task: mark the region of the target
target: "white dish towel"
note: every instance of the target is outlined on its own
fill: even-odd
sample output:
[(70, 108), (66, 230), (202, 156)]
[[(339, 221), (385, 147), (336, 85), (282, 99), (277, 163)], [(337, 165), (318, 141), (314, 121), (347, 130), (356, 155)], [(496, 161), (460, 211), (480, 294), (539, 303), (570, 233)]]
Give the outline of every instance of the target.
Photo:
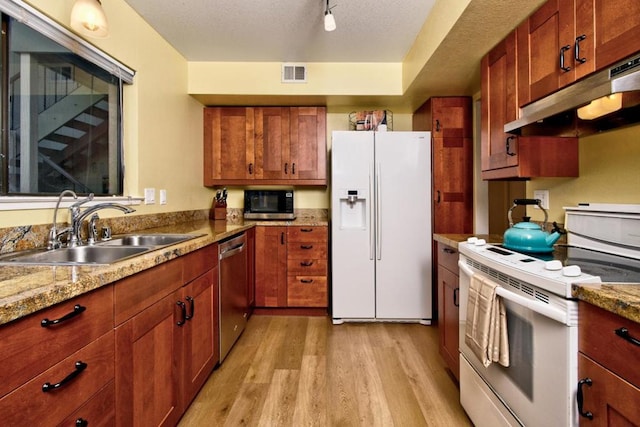
[(497, 362), (506, 367), (509, 367), (509, 352), (507, 328), (506, 309), (501, 297), (496, 294), (497, 284), (491, 280), (475, 274), (470, 279), (470, 286), (467, 305), (465, 336), (465, 342), (486, 368), (493, 362)]

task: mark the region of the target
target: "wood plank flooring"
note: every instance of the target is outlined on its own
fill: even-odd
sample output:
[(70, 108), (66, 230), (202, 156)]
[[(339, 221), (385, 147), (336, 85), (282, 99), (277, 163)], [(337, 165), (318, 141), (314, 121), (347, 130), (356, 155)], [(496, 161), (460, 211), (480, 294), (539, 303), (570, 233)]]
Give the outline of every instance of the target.
[(250, 318), (247, 328), (223, 363), (210, 377), (180, 422), (180, 427), (209, 426), (371, 426), (472, 426), (459, 403), (459, 391), (438, 354), (438, 327), (413, 324), (379, 323), (350, 323), (334, 326), (328, 317), (269, 316), (255, 315)]

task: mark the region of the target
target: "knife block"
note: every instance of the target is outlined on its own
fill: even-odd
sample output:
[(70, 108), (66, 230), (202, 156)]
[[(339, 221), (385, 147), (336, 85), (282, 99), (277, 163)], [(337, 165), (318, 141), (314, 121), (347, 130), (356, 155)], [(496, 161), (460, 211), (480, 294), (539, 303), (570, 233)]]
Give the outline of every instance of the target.
[(214, 220), (226, 220), (227, 214), (227, 208), (225, 207), (214, 207)]

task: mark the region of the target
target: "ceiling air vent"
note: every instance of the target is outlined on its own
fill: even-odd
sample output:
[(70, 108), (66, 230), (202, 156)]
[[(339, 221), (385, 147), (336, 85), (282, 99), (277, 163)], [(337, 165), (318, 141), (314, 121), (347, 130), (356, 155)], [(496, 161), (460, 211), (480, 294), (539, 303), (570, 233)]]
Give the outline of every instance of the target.
[(283, 83), (306, 83), (307, 75), (306, 65), (298, 64), (282, 64), (282, 71), (281, 78)]

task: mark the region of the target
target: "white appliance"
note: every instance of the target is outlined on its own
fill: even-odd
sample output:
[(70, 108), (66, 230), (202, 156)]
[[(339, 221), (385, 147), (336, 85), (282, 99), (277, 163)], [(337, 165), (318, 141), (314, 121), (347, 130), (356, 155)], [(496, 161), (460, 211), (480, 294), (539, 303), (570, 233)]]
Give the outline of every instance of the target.
[(332, 135), (331, 163), (332, 173), (332, 219), (332, 317), (335, 324), (347, 321), (398, 321), (431, 323), (432, 308), (431, 151), (430, 132), (401, 132), (335, 131)]
[[(640, 283), (640, 205), (591, 205), (566, 208), (567, 245), (557, 245), (551, 254), (531, 255), (517, 252), (473, 238), (459, 244), (460, 290), (460, 383), (461, 403), (475, 426), (560, 426), (577, 427), (579, 423), (577, 395), (578, 373), (578, 303), (571, 298), (571, 286), (575, 283), (617, 282)], [(465, 343), (465, 335), (470, 278), (475, 274), (489, 278), (498, 284), (497, 293), (506, 305), (510, 360), (509, 368), (493, 363), (486, 368)]]

